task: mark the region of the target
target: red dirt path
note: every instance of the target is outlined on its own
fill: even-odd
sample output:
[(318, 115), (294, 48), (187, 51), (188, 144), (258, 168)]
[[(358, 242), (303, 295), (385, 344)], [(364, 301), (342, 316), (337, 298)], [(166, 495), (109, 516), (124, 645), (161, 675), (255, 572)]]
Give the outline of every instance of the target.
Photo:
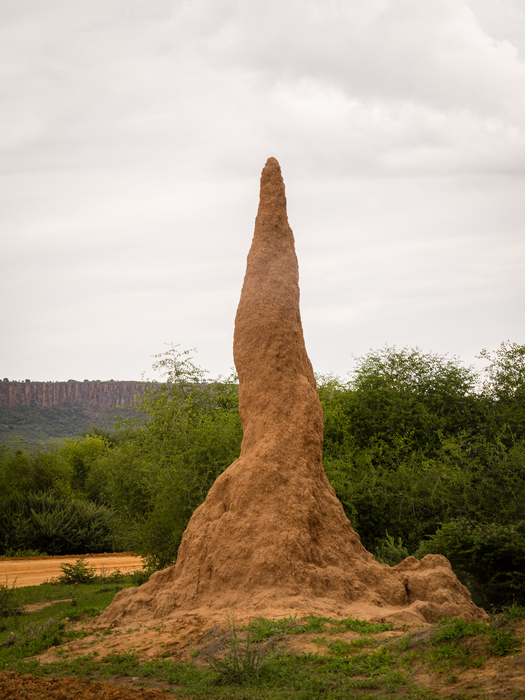
[(15, 582), (15, 587), (38, 585), (62, 574), (61, 565), (65, 563), (74, 564), (81, 556), (85, 556), (86, 561), (99, 572), (103, 571), (110, 573), (118, 569), (125, 573), (142, 568), (142, 561), (141, 557), (127, 553), (108, 553), (106, 554), (92, 554), (61, 557), (54, 556), (50, 557), (0, 559), (0, 581), (11, 586)]

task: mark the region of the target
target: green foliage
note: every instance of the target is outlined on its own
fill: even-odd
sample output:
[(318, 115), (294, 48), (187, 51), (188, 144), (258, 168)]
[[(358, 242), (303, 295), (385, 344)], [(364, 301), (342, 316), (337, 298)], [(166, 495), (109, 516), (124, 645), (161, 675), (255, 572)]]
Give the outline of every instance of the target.
[(473, 637), (479, 634), (486, 634), (488, 629), (487, 623), (477, 621), (471, 622), (461, 619), (453, 618), (442, 619), (433, 637), (433, 645), (440, 646), (444, 643), (457, 646), (460, 641), (468, 637)]
[(510, 524), (482, 523), (461, 519), (446, 523), (432, 536), (421, 543), (418, 556), (422, 556), (427, 553), (443, 554), (449, 559), (457, 575), (468, 584), (475, 599), (480, 605), (500, 607), (513, 601), (523, 604), (525, 600), (525, 521), (520, 521)]
[(379, 544), (375, 551), (375, 558), (381, 563), (391, 566), (395, 566), (409, 556), (409, 552), (407, 548), (403, 546), (402, 540), (399, 536), (396, 544), (395, 538), (391, 536), (386, 531), (386, 536)]
[(518, 440), (525, 438), (525, 345), (507, 341), (502, 343), (498, 349), (491, 354), (485, 349), (481, 351), (480, 358), (485, 359), (490, 364), (483, 370), (486, 378), (483, 389), (485, 394), (492, 400), (494, 416), (493, 420), (500, 426), (504, 427), (501, 438), (507, 446)]
[(16, 578), (10, 588), (6, 579), (6, 583), (0, 583), (0, 618), (8, 617), (14, 615), (18, 612), (17, 595), (15, 587), (16, 583)]
[[(5, 618), (0, 626), (0, 671), (15, 667), (20, 660), (41, 653), (47, 649), (87, 635), (85, 631), (67, 630), (63, 618), (77, 619), (100, 614), (112, 601), (117, 591), (114, 586), (110, 591), (102, 592), (101, 587), (94, 584), (49, 584), (26, 587), (16, 589), (16, 601), (19, 611), (16, 617)], [(24, 612), (24, 607), (33, 603), (53, 603), (33, 612)], [(128, 578), (119, 588), (131, 585)], [(32, 662), (37, 669), (40, 664)]]
[(58, 484), (68, 484), (71, 477), (71, 467), (63, 461), (57, 458), (57, 449), (47, 452), (37, 450), (28, 453), (20, 448), (1, 446), (0, 451), (0, 506), (15, 494), (23, 494), (38, 491), (46, 491), (52, 489)]
[(135, 405), (137, 415), (124, 423), (129, 438), (96, 462), (86, 483), (88, 490), (93, 481), (104, 485), (105, 502), (119, 514), (121, 545), (143, 554), (155, 567), (162, 568), (175, 561), (182, 534), (193, 512), (204, 500), (209, 489), (219, 474), (239, 456), (242, 429), (238, 413), (237, 386), (233, 377), (203, 384), (204, 371), (194, 364), (188, 351), (182, 352), (174, 347), (157, 357), (155, 368), (164, 372), (166, 382), (152, 384)]
[[(95, 462), (101, 457), (109, 452), (110, 448), (110, 443), (107, 438), (97, 434), (85, 435), (84, 439), (65, 440), (57, 454), (58, 460), (64, 463), (68, 472), (72, 475), (69, 484), (70, 488), (75, 491), (82, 492), (86, 491), (86, 481)], [(90, 491), (93, 492), (93, 486), (90, 482)]]
[(376, 634), (393, 629), (392, 623), (374, 623), (351, 617), (341, 619), (311, 615), (302, 621), (297, 620), (296, 616), (291, 616), (277, 620), (272, 620), (262, 617), (251, 620), (247, 626), (241, 629), (248, 630), (254, 642), (260, 642), (275, 636), (290, 634), (296, 634), (313, 633), (318, 634), (353, 631), (362, 634)]
[[(462, 368), (457, 360), (413, 350), (386, 347), (359, 359), (350, 381), (346, 383), (332, 376), (317, 378), (325, 419), (324, 464), (328, 477), (354, 526), (368, 549), (375, 551), (385, 546), (385, 530), (401, 540), (407, 551), (414, 552), (420, 540), (435, 533), (443, 523), (460, 518), (503, 524), (525, 520), (525, 441), (517, 429), (519, 408), (515, 400), (504, 409), (504, 391), (489, 390), (489, 382), (480, 393), (481, 379), (473, 370)], [(514, 345), (505, 355), (506, 369), (525, 352), (525, 346)], [(515, 412), (512, 433), (507, 410)], [(516, 379), (513, 386), (521, 386)]]
[(42, 556), (43, 553), (37, 550), (29, 549), (6, 549), (5, 552), (1, 556), (8, 558), (20, 558), (35, 557)]
[(74, 564), (63, 563), (60, 567), (63, 573), (58, 579), (58, 583), (69, 584), (90, 583), (94, 581), (96, 577), (96, 571), (94, 567), (88, 564), (84, 557), (80, 557)]
[(300, 623), (298, 622), (296, 616), (290, 616), (285, 618), (274, 620), (261, 617), (252, 619), (246, 627), (240, 629), (245, 629), (249, 631), (251, 638), (253, 642), (260, 642), (275, 636), (293, 633), (300, 627)]
[(523, 638), (518, 638), (514, 630), (495, 630), (490, 636), (490, 643), (488, 649), (491, 654), (495, 656), (507, 656), (517, 653), (520, 649)]
[(112, 551), (112, 514), (106, 507), (49, 492), (39, 493), (30, 492), (26, 494), (15, 494), (5, 501), (0, 516), (0, 551), (4, 552), (11, 549), (34, 549), (52, 554), (76, 554), (108, 551)]
[[(74, 438), (83, 433), (87, 433), (92, 430), (93, 418), (89, 411), (83, 406), (55, 406), (41, 407), (29, 405), (12, 407), (0, 406), (0, 445), (4, 444), (15, 445), (27, 450), (38, 449), (44, 445), (45, 450), (54, 443), (67, 438)], [(111, 430), (114, 426), (118, 419), (116, 412), (109, 409), (97, 418), (103, 429)], [(128, 410), (119, 409), (119, 414), (126, 414)]]
[(325, 455), (334, 458), (341, 456), (341, 448), (374, 448), (377, 456), (386, 453), (418, 449), (430, 456), (441, 447), (440, 435), (455, 435), (475, 432), (478, 428), (481, 415), (474, 391), (478, 378), (473, 370), (461, 366), (459, 360), (414, 349), (386, 347), (358, 359), (350, 381), (345, 384), (331, 377), (321, 395), (324, 405), (331, 404), (325, 416)]
[(502, 607), (503, 616), (506, 622), (513, 622), (520, 621), (525, 619), (525, 606), (520, 606), (515, 600), (511, 605)]
[(476, 637), (480, 638), (484, 643), (486, 656), (505, 656), (513, 654), (518, 651), (523, 640), (517, 637), (514, 627), (503, 629), (501, 623), (505, 624), (505, 619), (494, 618), (490, 623), (484, 622), (470, 622), (456, 618), (441, 620), (431, 642), (432, 649), (429, 655), (430, 660), (438, 667), (444, 662), (449, 670), (455, 665), (466, 667), (481, 666), (485, 658), (478, 656), (476, 657), (470, 645), (465, 645), (463, 641)]
[(210, 666), (217, 673), (217, 685), (248, 685), (259, 680), (264, 671), (268, 666), (269, 658), (268, 649), (252, 643), (249, 630), (242, 641), (239, 636), (234, 621), (229, 621), (228, 625), (231, 638), (229, 644), (229, 654), (224, 658), (214, 658), (210, 660)]

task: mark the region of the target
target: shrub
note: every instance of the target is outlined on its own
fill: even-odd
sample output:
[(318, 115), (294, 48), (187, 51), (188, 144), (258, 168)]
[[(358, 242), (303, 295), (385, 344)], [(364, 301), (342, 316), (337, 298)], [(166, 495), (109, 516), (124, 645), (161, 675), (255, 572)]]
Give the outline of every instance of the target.
[(9, 587), (8, 583), (0, 583), (0, 618), (9, 617), (12, 615), (16, 615), (19, 611), (17, 603), (15, 586), (16, 582), (16, 578), (11, 587)]
[(449, 559), (457, 575), (471, 590), (475, 602), (484, 606), (493, 606), (499, 608), (514, 601), (521, 604), (525, 603), (525, 521), (520, 521), (514, 524), (503, 525), (492, 523), (487, 524), (461, 519), (444, 524), (433, 536), (422, 542), (415, 556), (420, 558), (428, 553), (443, 554)]
[(81, 584), (92, 583), (96, 578), (96, 572), (93, 566), (88, 565), (84, 557), (80, 557), (74, 564), (65, 563), (60, 567), (63, 573), (58, 579), (58, 583), (69, 584)]
[(112, 520), (111, 511), (105, 507), (48, 492), (44, 493), (30, 493), (24, 494), (16, 494), (6, 501), (0, 516), (0, 551), (26, 549), (38, 550), (50, 554), (77, 554), (108, 551), (113, 548), (111, 529)]
[(399, 536), (396, 544), (395, 538), (391, 536), (386, 531), (386, 536), (375, 550), (375, 558), (381, 563), (391, 566), (395, 566), (409, 556), (409, 552), (407, 548), (403, 546), (402, 540)]

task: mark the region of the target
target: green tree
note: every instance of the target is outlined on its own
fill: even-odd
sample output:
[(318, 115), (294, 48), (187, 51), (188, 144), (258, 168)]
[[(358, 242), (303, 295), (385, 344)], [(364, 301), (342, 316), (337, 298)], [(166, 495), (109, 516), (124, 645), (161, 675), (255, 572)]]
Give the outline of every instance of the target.
[(242, 430), (238, 412), (238, 391), (235, 376), (204, 383), (205, 371), (194, 364), (190, 351), (181, 352), (174, 345), (167, 352), (157, 355), (154, 369), (162, 371), (164, 382), (151, 382), (144, 395), (135, 402), (137, 415), (124, 423), (129, 439), (99, 460), (93, 475), (103, 472), (107, 481), (107, 500), (119, 514), (122, 534), (133, 548), (152, 559), (157, 566), (164, 566), (174, 561), (183, 532), (195, 508), (203, 502), (209, 489), (219, 474), (239, 456)]
[(493, 411), (493, 421), (500, 438), (507, 446), (518, 440), (525, 439), (525, 344), (505, 341), (492, 353), (483, 348), (480, 354), (480, 358), (485, 360), (490, 364), (484, 369), (485, 381), (483, 387), (483, 392), (492, 403)]
[(490, 522), (506, 522), (510, 519), (522, 518), (525, 495), (525, 454), (522, 443), (512, 441), (505, 443), (498, 437), (502, 432), (502, 424), (495, 411), (496, 399), (486, 391), (479, 393), (480, 379), (473, 369), (462, 367), (457, 359), (405, 348), (387, 347), (358, 359), (348, 383), (332, 376), (318, 378), (319, 390), (325, 418), (324, 464), (329, 478), (348, 515), (368, 548), (373, 550), (384, 540), (386, 533), (399, 538), (413, 551), (421, 538), (434, 533), (442, 523), (458, 517), (467, 517)]

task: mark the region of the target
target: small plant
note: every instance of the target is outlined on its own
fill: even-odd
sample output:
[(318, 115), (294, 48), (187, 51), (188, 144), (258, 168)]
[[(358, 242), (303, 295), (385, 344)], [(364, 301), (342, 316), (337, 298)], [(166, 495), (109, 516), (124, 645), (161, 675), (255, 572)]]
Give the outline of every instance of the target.
[(382, 539), (375, 551), (375, 556), (378, 562), (391, 566), (395, 566), (409, 556), (409, 551), (403, 544), (401, 537), (398, 537), (397, 544), (394, 537), (389, 535), (387, 530), (386, 537)]
[(94, 582), (96, 578), (96, 572), (94, 567), (89, 565), (84, 557), (80, 557), (75, 564), (70, 564), (66, 563), (61, 565), (61, 569), (63, 573), (57, 580), (59, 583), (66, 584), (81, 584)]
[(513, 630), (503, 631), (495, 629), (492, 629), (490, 635), (489, 648), (490, 654), (497, 656), (505, 656), (517, 653), (519, 651), (523, 638), (518, 638)]
[(350, 617), (340, 620), (333, 620), (336, 626), (346, 631), (353, 631), (362, 634), (375, 634), (394, 629), (394, 623), (375, 623), (362, 620), (350, 616)]
[(344, 657), (367, 646), (373, 646), (375, 643), (368, 637), (362, 637), (362, 638), (348, 642), (341, 640), (328, 641), (328, 646), (330, 653), (335, 656)]
[(456, 646), (463, 638), (470, 637), (480, 634), (488, 634), (488, 625), (483, 622), (470, 622), (457, 618), (451, 618), (449, 619), (441, 619), (438, 627), (432, 641), (434, 646), (440, 646), (444, 644), (448, 644)]
[(259, 642), (277, 635), (288, 634), (293, 632), (300, 627), (295, 615), (294, 617), (289, 617), (277, 620), (272, 620), (261, 617), (251, 620), (247, 626), (241, 629), (249, 631), (252, 642)]
[(39, 550), (33, 549), (7, 549), (2, 556), (6, 558), (22, 558), (39, 556), (43, 556), (45, 554)]
[(6, 583), (0, 583), (0, 618), (3, 618), (17, 615), (20, 611), (17, 605), (15, 585), (16, 583), (16, 578), (11, 587), (9, 586), (6, 578)]
[(525, 619), (525, 606), (522, 606), (515, 602), (514, 602), (509, 606), (505, 606), (502, 608), (503, 614), (503, 618), (508, 622), (516, 622)]
[(468, 638), (481, 637), (482, 648), (487, 655), (506, 656), (518, 652), (523, 639), (517, 637), (513, 629), (501, 629), (501, 626), (507, 624), (503, 615), (492, 619), (490, 624), (483, 622), (468, 622), (464, 620), (454, 618), (441, 620), (432, 641), (433, 648), (430, 654), (431, 661), (448, 661), (449, 667), (453, 664), (466, 667), (480, 666), (484, 660), (483, 656), (475, 656), (469, 644), (464, 644), (463, 640)]
[(229, 645), (230, 651), (224, 659), (211, 659), (210, 664), (211, 668), (217, 673), (217, 685), (244, 685), (259, 678), (268, 661), (268, 650), (254, 644), (248, 630), (244, 641), (239, 638), (235, 622), (229, 620), (228, 622), (231, 638)]

